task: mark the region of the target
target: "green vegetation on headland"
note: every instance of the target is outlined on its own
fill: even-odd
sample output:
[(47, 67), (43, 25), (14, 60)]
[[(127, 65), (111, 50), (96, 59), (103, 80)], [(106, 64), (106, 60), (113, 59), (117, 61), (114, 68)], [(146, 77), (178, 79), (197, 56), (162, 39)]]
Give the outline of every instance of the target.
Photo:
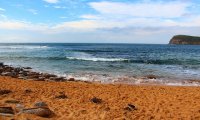
[(170, 40), (169, 44), (173, 44), (188, 45), (200, 45), (200, 37), (195, 36), (181, 35), (177, 35), (173, 36), (174, 37)]

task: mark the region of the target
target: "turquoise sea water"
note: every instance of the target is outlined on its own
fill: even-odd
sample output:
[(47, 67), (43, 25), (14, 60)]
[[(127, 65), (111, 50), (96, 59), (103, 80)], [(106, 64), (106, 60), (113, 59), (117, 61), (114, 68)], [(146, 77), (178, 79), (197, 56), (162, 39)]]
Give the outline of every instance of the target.
[(163, 82), (189, 80), (200, 80), (200, 46), (180, 45), (163, 45), (141, 44), (64, 44), (44, 43), (42, 44), (0, 44), (0, 61), (10, 65), (17, 66), (30, 66), (36, 71), (53, 73), (59, 75), (71, 77), (74, 77), (78, 79), (108, 82), (118, 81), (123, 82), (135, 82), (140, 79), (147, 75), (155, 75), (159, 77), (156, 81)]

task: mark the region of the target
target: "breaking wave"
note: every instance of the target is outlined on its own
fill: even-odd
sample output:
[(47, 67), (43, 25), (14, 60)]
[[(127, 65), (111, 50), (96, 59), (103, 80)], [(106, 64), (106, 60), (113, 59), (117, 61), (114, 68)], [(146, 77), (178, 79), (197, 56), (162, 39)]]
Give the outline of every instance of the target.
[(98, 62), (96, 61), (109, 62), (120, 61), (124, 62), (122, 61), (130, 61), (128, 59), (114, 58), (94, 58), (96, 57), (91, 58), (87, 58), (75, 57), (66, 57), (67, 59), (74, 60), (80, 60), (87, 61), (91, 61)]
[(30, 46), (16, 45), (14, 46), (0, 46), (0, 49), (41, 49), (50, 48), (47, 46), (33, 46), (35, 45)]

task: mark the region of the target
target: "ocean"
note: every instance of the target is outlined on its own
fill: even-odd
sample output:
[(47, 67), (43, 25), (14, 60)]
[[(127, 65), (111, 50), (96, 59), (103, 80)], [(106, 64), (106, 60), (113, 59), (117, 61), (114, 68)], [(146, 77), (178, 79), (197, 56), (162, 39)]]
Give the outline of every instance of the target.
[[(105, 83), (114, 83), (112, 82), (121, 83), (138, 84), (146, 82), (153, 83), (175, 84), (177, 85), (182, 83), (188, 80), (200, 80), (200, 46), (190, 45), (179, 45), (145, 44), (88, 44), (84, 43), (80, 44), (76, 43), (45, 43), (23, 44), (6, 44), (0, 43), (0, 62), (4, 62), (6, 64), (18, 67), (32, 67), (34, 71), (52, 73), (60, 76), (73, 77), (80, 80), (99, 81)], [(149, 75), (155, 75), (158, 79), (148, 79), (144, 76)]]

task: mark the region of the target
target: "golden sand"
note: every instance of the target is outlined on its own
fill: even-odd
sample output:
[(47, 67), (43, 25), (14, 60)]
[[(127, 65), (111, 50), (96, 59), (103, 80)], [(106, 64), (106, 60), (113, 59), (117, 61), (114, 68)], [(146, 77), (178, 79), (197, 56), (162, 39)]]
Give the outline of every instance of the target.
[[(191, 119), (196, 120), (200, 120), (200, 87), (192, 87), (158, 86), (140, 86), (130, 85), (108, 84), (91, 83), (79, 82), (58, 82), (36, 81), (30, 81), (20, 80), (8, 77), (0, 77), (0, 90), (11, 90), (12, 92), (4, 95), (0, 95), (0, 106), (10, 106), (14, 108), (16, 107), (16, 104), (9, 103), (5, 103), (6, 100), (15, 100), (19, 101), (27, 108), (32, 107), (35, 102), (39, 101), (43, 101), (47, 103), (49, 107), (56, 115), (51, 118), (44, 118), (33, 115), (23, 114), (16, 115), (13, 117), (4, 117), (0, 116), (1, 120), (3, 119), (28, 120), (27, 117), (31, 120), (97, 120), (140, 120), (159, 120), (163, 119), (170, 120), (174, 119), (175, 120), (189, 120)], [(102, 103), (97, 104), (90, 101), (95, 97), (102, 99)], [(129, 103), (136, 106), (136, 109), (130, 110), (125, 109)], [(61, 99), (55, 97), (61, 94), (66, 94), (67, 98)]]

